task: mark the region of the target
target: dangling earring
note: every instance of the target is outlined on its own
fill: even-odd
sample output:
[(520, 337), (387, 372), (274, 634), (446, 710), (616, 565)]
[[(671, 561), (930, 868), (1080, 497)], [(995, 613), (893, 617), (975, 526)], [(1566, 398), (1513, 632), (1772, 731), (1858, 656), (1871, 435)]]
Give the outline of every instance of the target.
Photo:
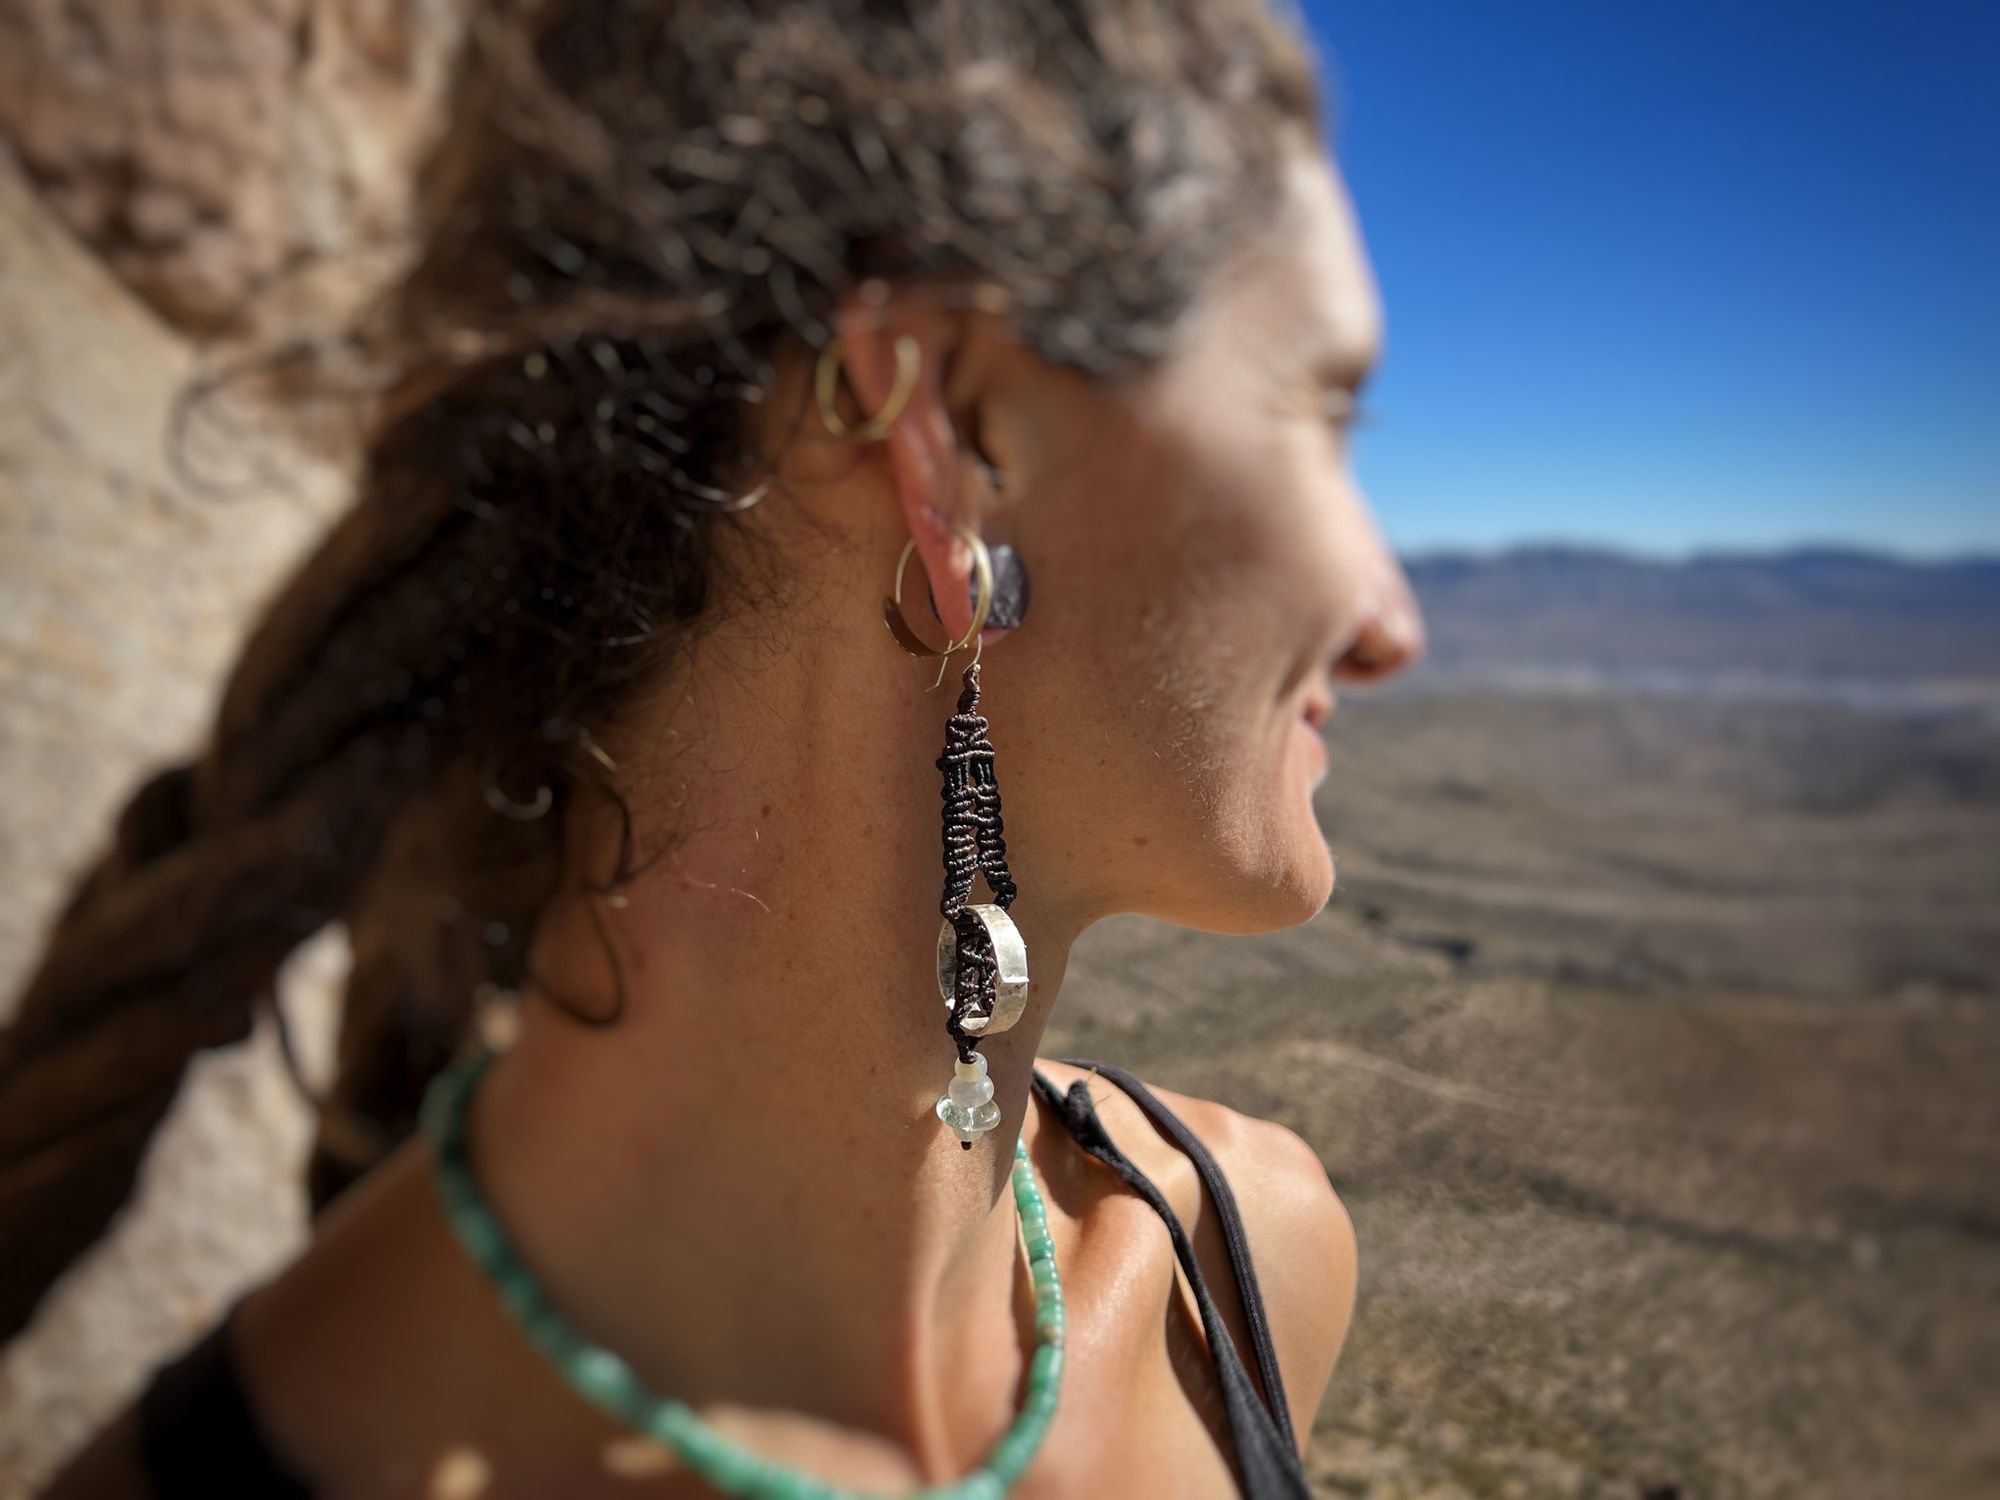
[[(996, 592), (994, 559), (980, 536), (956, 522), (953, 531), (973, 550), (976, 593), (971, 624), (964, 637), (939, 651), (925, 646), (903, 619), (900, 604), (902, 575), (915, 541), (907, 543), (899, 562), (894, 596), (884, 599), (885, 618), (894, 638), (913, 655), (949, 657), (971, 644), (975, 657), (963, 672), (961, 692), (936, 765), (943, 774), (942, 811), (944, 886), (940, 907), (943, 920), (936, 947), (936, 977), (956, 1055), (954, 1075), (936, 1105), (937, 1117), (955, 1133), (964, 1149), (999, 1123), (1000, 1113), (978, 1040), (1014, 1026), (1024, 1011), (1029, 980), (1025, 940), (1007, 912), (1019, 891), (1006, 862), (1002, 808), (987, 720), (980, 713), (982, 632), (989, 622)], [(989, 903), (970, 903), (974, 876), (983, 872), (994, 899)], [(1025, 606), (1025, 570), (1013, 559), (1019, 582), (1012, 592)]]
[[(1013, 1027), (1024, 1010), (1029, 979), (1025, 941), (1007, 912), (1018, 891), (1006, 864), (1000, 796), (986, 719), (978, 713), (981, 674), (977, 661), (966, 669), (956, 711), (948, 723), (945, 750), (936, 763), (944, 774), (943, 809), (946, 880), (936, 961), (939, 990), (950, 1012), (946, 1027), (957, 1048), (953, 1079), (935, 1107), (939, 1118), (957, 1134), (963, 1149), (1000, 1122), (985, 1057), (976, 1050), (979, 1038)], [(984, 872), (993, 893), (993, 903), (968, 904), (975, 870)]]
[[(975, 593), (971, 622), (965, 636), (941, 649), (927, 647), (902, 614), (903, 580), (917, 540), (907, 540), (897, 562), (892, 594), (883, 600), (885, 622), (897, 643), (914, 656), (941, 656), (937, 687), (952, 655), (970, 645), (974, 651), (937, 765), (942, 774), (944, 891), (939, 905), (943, 920), (936, 947), (936, 975), (956, 1056), (953, 1076), (934, 1110), (968, 1151), (975, 1139), (999, 1125), (1000, 1113), (978, 1040), (1016, 1025), (1025, 1007), (1028, 982), (1026, 943), (1007, 912), (1018, 891), (1006, 861), (1001, 802), (987, 720), (979, 713), (981, 634), (990, 622), (1012, 629), (1024, 618), (1028, 600), (1027, 571), (1011, 547), (990, 550), (976, 532), (954, 521), (951, 529), (973, 552)], [(915, 386), (920, 350), (907, 334), (896, 339), (897, 376), (880, 412), (851, 426), (834, 409), (840, 349), (831, 339), (821, 350), (815, 367), (815, 395), (824, 424), (834, 433), (863, 442), (883, 440)], [(994, 898), (991, 903), (970, 903), (974, 875), (983, 871)]]

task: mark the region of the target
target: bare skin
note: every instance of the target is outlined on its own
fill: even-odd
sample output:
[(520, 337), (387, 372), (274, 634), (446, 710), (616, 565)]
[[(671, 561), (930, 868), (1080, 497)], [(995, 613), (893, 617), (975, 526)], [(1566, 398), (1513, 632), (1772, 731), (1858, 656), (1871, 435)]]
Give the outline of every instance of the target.
[[(1100, 917), (1129, 910), (1216, 932), (1268, 931), (1311, 918), (1329, 899), (1333, 866), (1310, 806), (1333, 683), (1392, 673), (1422, 648), (1416, 607), (1349, 474), (1339, 416), (1380, 338), (1375, 292), (1345, 198), (1324, 159), (1299, 152), (1281, 221), (1217, 280), (1181, 356), (1116, 392), (1034, 360), (991, 313), (917, 297), (854, 298), (840, 329), (850, 402), (873, 411), (888, 397), (898, 333), (919, 340), (923, 376), (885, 443), (858, 448), (818, 426), (802, 361), (764, 412), (788, 491), (750, 514), (784, 573), (782, 597), (736, 613), (604, 740), (635, 810), (642, 847), (671, 847), (613, 902), (585, 888), (609, 857), (609, 811), (574, 824), (574, 879), (535, 930), (533, 971), (574, 1008), (621, 1019), (589, 1029), (530, 994), (517, 1041), (476, 1097), (471, 1147), (483, 1187), (553, 1300), (586, 1331), (750, 1446), (833, 1483), (894, 1490), (960, 1478), (1014, 1419), (1033, 1338), (1008, 1186), (1014, 1139), (1025, 1136), (1044, 1187), (1069, 1305), (1069, 1360), (1058, 1418), (1017, 1493), (1234, 1494), (1233, 1457), (1195, 1311), (1159, 1219), (1046, 1117), (1028, 1086), (1031, 1065), (1067, 1086), (1075, 1071), (1035, 1057), (1075, 939)], [(262, 1422), (286, 1459), (329, 1496), (685, 1495), (707, 1491), (572, 1397), (518, 1337), (443, 1227), (419, 1141), (401, 1148), (334, 1209), (302, 1259), (248, 1299), (232, 1332)], [(950, 519), (1017, 546), (1034, 573), (1029, 622), (986, 639), (981, 660), (1033, 984), (1021, 1024), (986, 1043), (1004, 1123), (966, 1153), (930, 1114), (951, 1062), (931, 969), (939, 884), (936, 756), (957, 672), (943, 689), (882, 630), (879, 604), (904, 537), (915, 536), (943, 621), (910, 611), (937, 638), (967, 629), (969, 554), (951, 543)], [(1302, 1445), (1352, 1313), (1357, 1253), (1349, 1220), (1314, 1153), (1284, 1128), (1161, 1090), (1223, 1161), (1244, 1209)], [(1108, 1082), (1091, 1088), (1112, 1136), (1159, 1182), (1192, 1230), (1239, 1345), (1248, 1348), (1214, 1216), (1189, 1163)], [(107, 1432), (54, 1493), (138, 1494), (127, 1419)]]

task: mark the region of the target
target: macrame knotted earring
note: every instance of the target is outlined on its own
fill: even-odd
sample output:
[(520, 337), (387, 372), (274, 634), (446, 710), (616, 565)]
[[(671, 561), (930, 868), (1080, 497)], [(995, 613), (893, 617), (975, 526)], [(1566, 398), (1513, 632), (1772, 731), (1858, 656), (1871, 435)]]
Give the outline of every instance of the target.
[[(1025, 1008), (1028, 979), (1025, 941), (1007, 911), (1019, 890), (1006, 862), (1002, 808), (987, 720), (981, 713), (980, 637), (991, 619), (997, 595), (995, 558), (977, 533), (955, 522), (953, 529), (974, 553), (972, 621), (965, 637), (940, 650), (926, 646), (901, 616), (902, 578), (916, 542), (907, 542), (899, 559), (893, 596), (883, 599), (885, 619), (894, 638), (915, 656), (941, 656), (939, 681), (950, 656), (970, 644), (974, 650), (937, 764), (942, 774), (943, 894), (939, 906), (943, 920), (936, 946), (936, 977), (956, 1055), (953, 1077), (934, 1110), (966, 1149), (1001, 1119), (985, 1057), (976, 1050), (979, 1039), (1014, 1026)], [(1010, 628), (1025, 614), (1027, 591), (1025, 570), (1008, 548)], [(993, 898), (990, 903), (971, 903), (974, 876), (984, 873)]]
[[(956, 1133), (963, 1148), (1000, 1122), (985, 1057), (976, 1051), (977, 1040), (1015, 1025), (1025, 1007), (1028, 978), (1025, 942), (1006, 910), (1018, 892), (1006, 862), (1002, 811), (987, 720), (979, 714), (980, 668), (976, 660), (965, 670), (957, 710), (947, 724), (945, 749), (936, 762), (943, 775), (944, 892), (940, 907), (944, 920), (937, 943), (937, 981), (950, 1015), (946, 1026), (958, 1053), (953, 1079), (935, 1107), (939, 1118)], [(968, 904), (976, 872), (984, 872), (994, 898), (990, 904)]]

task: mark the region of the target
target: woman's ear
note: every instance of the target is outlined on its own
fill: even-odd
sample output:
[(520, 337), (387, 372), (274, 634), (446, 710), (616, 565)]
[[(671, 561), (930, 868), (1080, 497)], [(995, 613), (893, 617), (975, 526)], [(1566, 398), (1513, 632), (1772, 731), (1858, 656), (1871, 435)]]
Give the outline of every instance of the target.
[[(954, 521), (977, 533), (981, 521), (964, 481), (972, 456), (963, 451), (946, 394), (947, 374), (962, 323), (948, 309), (870, 301), (865, 288), (840, 306), (836, 319), (846, 394), (835, 391), (836, 408), (851, 427), (886, 409), (899, 387), (899, 359), (915, 362), (908, 395), (896, 409), (885, 439), (891, 483), (904, 524), (913, 539), (942, 623), (940, 646), (963, 638), (971, 623), (973, 551), (954, 534)], [(907, 616), (918, 591), (911, 576), (903, 589)]]

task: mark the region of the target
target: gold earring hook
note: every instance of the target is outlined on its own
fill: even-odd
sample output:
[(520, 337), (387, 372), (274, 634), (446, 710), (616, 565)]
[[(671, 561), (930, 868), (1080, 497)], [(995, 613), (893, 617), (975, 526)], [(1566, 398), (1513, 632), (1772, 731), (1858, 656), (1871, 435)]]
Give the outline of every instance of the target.
[(913, 336), (906, 334), (897, 336), (894, 346), (897, 360), (897, 372), (892, 388), (880, 411), (859, 423), (850, 426), (836, 411), (836, 385), (841, 354), (837, 340), (831, 338), (821, 349), (816, 363), (814, 383), (816, 399), (824, 422), (835, 436), (845, 436), (858, 443), (882, 441), (914, 390), (920, 362), (920, 346)]
[(917, 546), (914, 536), (907, 540), (899, 556), (894, 578), (893, 595), (883, 600), (885, 622), (892, 636), (908, 653), (921, 657), (937, 656), (942, 658), (933, 690), (942, 682), (950, 656), (970, 645), (974, 649), (973, 664), (977, 664), (983, 645), (982, 635), (992, 607), (995, 584), (990, 551), (976, 532), (955, 520), (949, 524), (957, 538), (965, 542), (972, 551), (976, 584), (975, 605), (966, 635), (942, 648), (927, 646), (910, 627), (902, 612), (902, 594), (907, 565)]
[(995, 583), (989, 549), (977, 533), (954, 522), (954, 530), (972, 549), (977, 584), (974, 611), (965, 637), (944, 652), (933, 688), (942, 682), (950, 656), (968, 644), (972, 645), (973, 657), (967, 668), (977, 665), (983, 646), (983, 633), (993, 602)]

